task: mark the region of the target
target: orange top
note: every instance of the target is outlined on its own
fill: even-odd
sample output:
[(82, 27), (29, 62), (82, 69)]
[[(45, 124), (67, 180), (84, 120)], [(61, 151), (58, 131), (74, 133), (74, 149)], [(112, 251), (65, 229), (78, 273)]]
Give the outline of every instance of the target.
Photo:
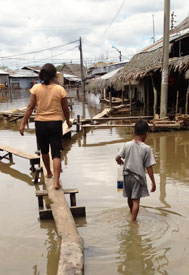
[(63, 120), (63, 112), (61, 103), (61, 99), (65, 97), (66, 97), (67, 93), (65, 89), (61, 86), (56, 84), (44, 85), (46, 84), (35, 84), (30, 90), (31, 94), (35, 95), (36, 97), (36, 113), (35, 120), (38, 121), (54, 121)]

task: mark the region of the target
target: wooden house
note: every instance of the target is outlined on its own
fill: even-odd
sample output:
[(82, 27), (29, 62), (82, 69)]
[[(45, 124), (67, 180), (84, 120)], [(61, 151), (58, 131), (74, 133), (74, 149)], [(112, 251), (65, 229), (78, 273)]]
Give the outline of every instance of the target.
[[(153, 44), (134, 56), (126, 65), (126, 66), (110, 79), (110, 82), (122, 87), (125, 91), (126, 96), (130, 97), (132, 94), (132, 97), (144, 103), (145, 111), (152, 114), (159, 113), (160, 105), (161, 78), (163, 55), (163, 39), (160, 40)], [(169, 42), (170, 40), (169, 65), (169, 76), (168, 99), (168, 113), (175, 113), (175, 107), (177, 91), (179, 92), (179, 104), (180, 112), (185, 112), (185, 107), (186, 93), (188, 88), (189, 68), (189, 16), (185, 20), (174, 29), (170, 31), (170, 35)]]

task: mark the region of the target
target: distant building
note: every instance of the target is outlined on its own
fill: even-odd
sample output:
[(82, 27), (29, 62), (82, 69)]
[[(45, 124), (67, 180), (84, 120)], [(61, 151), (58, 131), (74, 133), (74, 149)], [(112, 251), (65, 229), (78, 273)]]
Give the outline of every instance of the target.
[(27, 70), (32, 71), (36, 73), (39, 73), (41, 69), (41, 67), (39, 66), (26, 66), (21, 68), (23, 69), (21, 70)]
[(10, 87), (16, 89), (29, 89), (35, 84), (38, 82), (39, 82), (39, 78), (38, 73), (32, 72), (34, 71), (26, 70), (17, 70), (13, 72), (11, 72), (9, 77), (10, 83)]
[(0, 69), (0, 84), (2, 84), (6, 86), (9, 86), (9, 73), (4, 71), (1, 71)]
[(89, 79), (101, 76), (113, 71), (119, 69), (123, 67), (127, 64), (127, 62), (113, 63), (109, 63), (99, 62), (97, 63), (92, 65), (88, 68), (87, 73), (87, 78)]
[[(81, 78), (81, 71), (80, 64), (63, 64), (61, 69), (60, 72), (64, 73), (62, 74), (67, 74), (77, 76), (75, 77)], [(84, 66), (84, 75), (86, 76), (87, 69)]]

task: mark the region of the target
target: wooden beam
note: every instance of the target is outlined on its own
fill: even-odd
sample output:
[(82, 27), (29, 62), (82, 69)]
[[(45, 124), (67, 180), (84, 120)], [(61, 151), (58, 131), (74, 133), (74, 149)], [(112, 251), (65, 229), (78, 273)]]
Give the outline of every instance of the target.
[[(84, 247), (82, 238), (79, 235), (76, 228), (75, 222), (66, 201), (63, 189), (54, 190), (56, 189), (53, 186), (53, 178), (45, 178), (45, 185), (48, 192), (48, 196), (50, 200), (50, 204), (52, 211), (52, 215), (53, 215), (58, 235), (62, 238), (60, 255), (57, 275), (68, 274), (76, 274), (80, 275), (83, 274), (84, 261), (83, 257)], [(46, 172), (44, 165), (41, 159), (43, 167), (43, 171)], [(51, 168), (52, 166), (52, 159), (51, 161)]]
[(77, 218), (82, 217), (86, 217), (85, 207), (81, 206), (72, 206), (70, 209), (72, 213), (73, 217)]

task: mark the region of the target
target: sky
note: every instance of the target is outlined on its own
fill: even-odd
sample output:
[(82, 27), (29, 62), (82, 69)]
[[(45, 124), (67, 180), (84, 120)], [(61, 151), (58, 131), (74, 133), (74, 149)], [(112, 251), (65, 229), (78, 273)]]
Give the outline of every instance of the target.
[[(0, 0), (1, 7), (0, 12), (0, 66), (6, 66), (14, 68), (20, 68), (27, 65), (41, 65), (47, 62), (51, 62), (56, 65), (64, 63), (79, 63), (79, 37), (82, 37), (84, 64), (88, 66), (92, 63), (99, 61), (110, 62), (119, 62), (119, 53), (112, 46), (116, 47), (122, 54), (122, 61), (128, 61), (133, 55), (152, 43), (153, 29), (153, 23), (152, 16), (154, 13), (155, 33), (156, 40), (160, 39), (163, 34), (163, 20), (164, 0), (57, 0)], [(171, 0), (171, 9), (176, 15), (175, 20), (177, 25), (189, 15), (189, 0)], [(66, 45), (67, 43), (76, 41), (76, 42)], [(40, 52), (34, 51), (45, 50)], [(24, 54), (29, 52), (31, 54)]]

